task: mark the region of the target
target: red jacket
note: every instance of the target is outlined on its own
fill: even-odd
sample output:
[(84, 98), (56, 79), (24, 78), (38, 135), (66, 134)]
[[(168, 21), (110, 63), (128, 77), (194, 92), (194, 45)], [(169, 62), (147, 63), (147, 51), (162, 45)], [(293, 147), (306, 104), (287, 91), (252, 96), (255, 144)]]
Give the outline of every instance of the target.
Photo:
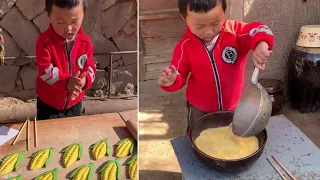
[[(209, 52), (203, 43), (194, 35), (193, 35), (188, 27), (186, 32), (177, 44), (174, 50), (171, 64), (177, 68), (178, 74), (175, 83), (169, 87), (160, 87), (167, 92), (173, 92), (182, 88), (186, 83), (187, 78), (190, 72), (186, 93), (186, 97), (190, 104), (203, 111), (208, 112), (213, 112), (225, 110), (234, 110), (243, 92), (244, 80), (244, 71), (249, 50), (255, 49), (256, 45), (262, 41), (266, 41), (269, 45), (270, 51), (273, 47), (274, 43), (274, 38), (271, 30), (266, 26), (258, 22), (247, 23), (227, 20), (224, 24), (222, 30), (214, 48), (213, 52)], [(213, 58), (209, 55), (213, 53)]]
[[(38, 71), (38, 75), (36, 79), (36, 86), (37, 96), (45, 103), (58, 110), (68, 109), (72, 106), (81, 101), (84, 95), (84, 91), (91, 87), (95, 77), (96, 69), (93, 59), (93, 44), (89, 37), (80, 29), (74, 42), (70, 57), (67, 54), (67, 47), (65, 39), (56, 34), (51, 26), (38, 37), (36, 45), (36, 63)], [(71, 92), (68, 91), (67, 87), (68, 79), (78, 71), (83, 72), (87, 72), (86, 81), (86, 85), (84, 86), (82, 91), (75, 100), (71, 100)]]

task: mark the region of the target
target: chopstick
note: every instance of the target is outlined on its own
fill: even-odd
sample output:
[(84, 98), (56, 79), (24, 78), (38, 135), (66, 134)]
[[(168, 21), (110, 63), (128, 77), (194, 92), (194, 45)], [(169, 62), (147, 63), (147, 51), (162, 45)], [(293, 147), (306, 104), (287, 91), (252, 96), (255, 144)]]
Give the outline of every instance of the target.
[(27, 134), (26, 138), (27, 144), (27, 150), (28, 152), (30, 148), (29, 137), (29, 132), (30, 126), (30, 122), (28, 119), (27, 126)]
[(19, 137), (22, 131), (27, 123), (29, 119), (29, 117), (24, 123), (20, 129), (19, 132), (13, 142), (12, 145), (14, 145)]
[(279, 165), (283, 170), (284, 168), (284, 170), (290, 177), (291, 178), (294, 180), (296, 180), (296, 179), (289, 170), (282, 165), (276, 158), (273, 157), (275, 156), (271, 156)]
[[(291, 179), (296, 180), (296, 179), (289, 170), (282, 165), (275, 157), (271, 156), (278, 165), (288, 174)], [(274, 164), (267, 158), (266, 158), (267, 160), (270, 164), (281, 177), (283, 180), (287, 180), (287, 179)]]
[(38, 143), (37, 129), (37, 119), (35, 116), (34, 121), (34, 128), (35, 142), (35, 146), (36, 148), (38, 144), (37, 141)]

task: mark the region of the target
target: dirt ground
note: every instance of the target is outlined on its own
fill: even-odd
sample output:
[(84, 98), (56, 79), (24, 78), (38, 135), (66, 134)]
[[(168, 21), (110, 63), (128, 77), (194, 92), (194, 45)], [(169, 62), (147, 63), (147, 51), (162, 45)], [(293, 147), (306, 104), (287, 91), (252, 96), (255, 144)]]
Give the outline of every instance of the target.
[[(186, 115), (186, 101), (184, 95), (185, 90), (173, 93), (167, 93), (158, 88), (156, 81), (147, 81), (143, 82), (140, 82), (139, 103), (139, 128), (140, 140), (139, 138), (140, 176), (140, 180), (181, 180), (181, 170), (171, 145), (170, 140), (185, 135), (187, 126)], [(308, 114), (301, 114), (286, 107), (281, 112), (298, 127), (320, 148), (320, 138), (319, 134), (320, 128), (320, 113)]]

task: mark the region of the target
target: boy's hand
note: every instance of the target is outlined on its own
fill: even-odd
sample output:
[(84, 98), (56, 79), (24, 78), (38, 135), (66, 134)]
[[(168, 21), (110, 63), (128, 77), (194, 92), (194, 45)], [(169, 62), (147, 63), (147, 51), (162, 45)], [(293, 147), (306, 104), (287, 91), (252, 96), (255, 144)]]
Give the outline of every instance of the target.
[(84, 72), (82, 73), (81, 73), (79, 77), (80, 79), (81, 85), (81, 89), (85, 86), (86, 82), (86, 74), (88, 73)]
[(67, 85), (67, 89), (71, 92), (77, 92), (77, 93), (81, 92), (82, 87), (81, 86), (82, 83), (80, 78), (78, 78), (78, 77), (80, 73), (79, 70), (78, 72), (74, 74), (74, 75), (70, 77)]
[(158, 78), (158, 83), (160, 86), (169, 87), (174, 84), (174, 83), (176, 80), (178, 72), (177, 71), (175, 66), (171, 65), (172, 66), (168, 67), (164, 70), (160, 74)]
[(253, 57), (253, 62), (254, 66), (261, 70), (265, 70), (266, 65), (268, 58), (272, 52), (270, 51), (269, 50), (269, 45), (264, 41), (263, 41), (258, 44), (253, 52), (252, 59)]

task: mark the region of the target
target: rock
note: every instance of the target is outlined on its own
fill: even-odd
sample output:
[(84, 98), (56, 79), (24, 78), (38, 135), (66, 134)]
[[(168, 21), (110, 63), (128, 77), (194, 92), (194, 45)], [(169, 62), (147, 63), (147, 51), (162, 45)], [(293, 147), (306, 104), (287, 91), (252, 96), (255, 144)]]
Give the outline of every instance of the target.
[(28, 66), (24, 66), (21, 70), (21, 77), (23, 84), (24, 90), (28, 90), (36, 88), (36, 83), (35, 83), (38, 72), (34, 69), (32, 69), (32, 68)]
[[(5, 56), (8, 57), (15, 57), (20, 56), (20, 55), (22, 51), (20, 48), (13, 39), (8, 33), (9, 32), (5, 31), (2, 27), (2, 31), (1, 34), (2, 34), (4, 38), (5, 48)], [(12, 62), (15, 60), (11, 60)], [(8, 61), (7, 59), (6, 61)], [(10, 65), (12, 65), (11, 63)]]
[(123, 28), (123, 30), (127, 35), (131, 35), (132, 33), (137, 32), (137, 15), (134, 15), (125, 25)]
[[(122, 35), (118, 35), (118, 37), (114, 37), (113, 40), (116, 44), (120, 51), (137, 51), (137, 37), (135, 33), (129, 36), (125, 35), (125, 33), (120, 34)], [(133, 64), (137, 63), (137, 53), (131, 53), (133, 54), (128, 54), (122, 55), (123, 60), (125, 65)]]
[(91, 89), (94, 90), (100, 90), (104, 88), (107, 84), (106, 73), (104, 70), (101, 70), (97, 69), (96, 76), (95, 75), (95, 80), (92, 85)]
[[(25, 18), (19, 11), (17, 7), (13, 7), (2, 19), (0, 22), (0, 26), (1, 26), (9, 32), (17, 44), (29, 55), (35, 55), (35, 48), (37, 37), (38, 39), (39, 32), (33, 23)], [(23, 33), (21, 33), (21, 29), (23, 29)]]
[(119, 67), (115, 70), (113, 70), (112, 87), (113, 90), (114, 88), (114, 92), (117, 93), (124, 91), (126, 87), (129, 84), (133, 84), (135, 87), (137, 84), (137, 65), (129, 65), (127, 66), (121, 66)]
[(31, 20), (37, 15), (41, 12), (45, 10), (45, 1), (43, 0), (17, 0), (16, 6), (20, 9), (22, 13), (27, 19)]
[(108, 38), (115, 36), (126, 23), (135, 13), (136, 15), (137, 10), (135, 1), (128, 1), (126, 2), (121, 2), (117, 4), (116, 4), (102, 13), (101, 23), (104, 31), (105, 36)]
[(128, 65), (137, 64), (137, 53), (132, 53), (134, 54), (128, 54), (122, 55), (123, 63), (123, 65)]
[(102, 9), (103, 11), (109, 8), (115, 4), (116, 0), (104, 0), (102, 7)]
[(94, 90), (96, 91), (92, 91), (93, 96), (96, 97), (103, 97), (105, 93), (104, 92), (103, 90)]
[(36, 61), (32, 61), (29, 65), (29, 67), (31, 67), (33, 69), (37, 70), (37, 68), (35, 62)]
[(18, 78), (16, 81), (16, 85), (20, 87), (22, 87), (22, 80)]
[(28, 90), (22, 90), (18, 87), (16, 87), (13, 92), (9, 94), (12, 97), (25, 101), (27, 101), (31, 99), (35, 99), (36, 97), (36, 89)]
[(98, 16), (101, 14), (102, 9), (101, 9), (103, 2), (103, 0), (89, 0), (88, 3), (88, 7), (86, 11), (82, 27), (84, 32), (89, 35), (93, 29), (94, 26), (97, 21)]
[[(105, 67), (109, 67), (110, 65), (110, 55), (96, 55), (97, 60), (98, 58), (98, 63), (97, 67), (100, 69), (104, 69)], [(121, 58), (121, 56), (119, 55), (113, 55), (112, 62), (114, 62)]]
[(18, 66), (22, 66), (27, 65), (36, 60), (33, 60), (35, 59), (24, 57), (20, 57), (14, 61), (14, 65)]
[(0, 89), (0, 93), (8, 93), (12, 92), (15, 86), (16, 82), (16, 81), (20, 67), (16, 66), (0, 66), (0, 85), (1, 83)]
[(48, 29), (49, 25), (50, 25), (50, 21), (48, 16), (47, 13), (48, 12), (43, 12), (42, 14), (35, 18), (34, 17), (33, 23), (37, 25), (40, 30), (40, 32), (43, 32)]
[(100, 21), (97, 21), (90, 36), (92, 41), (94, 45), (94, 52), (97, 53), (118, 52), (118, 50), (115, 44), (104, 36), (102, 26)]
[(122, 51), (137, 51), (137, 38), (136, 33), (133, 34), (129, 36), (124, 33), (119, 33), (117, 36), (112, 38), (115, 43), (121, 52)]
[(14, 4), (15, 4), (16, 0), (1, 0), (0, 3), (0, 18), (1, 18), (11, 9)]

